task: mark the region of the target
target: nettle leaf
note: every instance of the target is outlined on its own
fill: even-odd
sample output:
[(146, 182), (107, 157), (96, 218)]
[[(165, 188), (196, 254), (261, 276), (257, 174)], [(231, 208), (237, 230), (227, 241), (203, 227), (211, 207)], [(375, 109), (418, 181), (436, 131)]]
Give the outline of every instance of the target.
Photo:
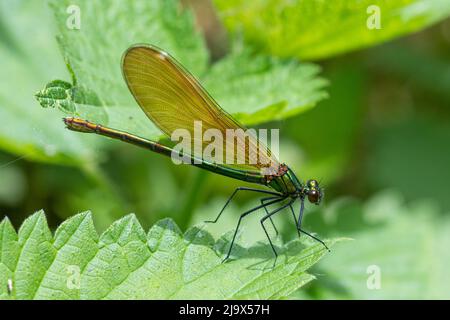
[[(123, 79), (120, 67), (122, 54), (131, 44), (147, 42), (163, 48), (185, 64), (195, 74), (200, 74), (205, 70), (208, 60), (207, 52), (200, 34), (194, 30), (194, 22), (190, 11), (181, 11), (178, 1), (117, 1), (113, 0), (99, 1), (77, 0), (50, 1), (59, 32), (57, 38), (69, 71), (72, 77), (72, 90), (77, 90), (78, 96), (68, 95), (68, 103), (74, 105), (76, 109), (60, 108), (64, 112), (119, 129), (125, 130), (148, 137), (157, 138), (162, 134), (145, 116), (133, 99)], [(50, 104), (58, 105), (58, 101), (47, 89), (49, 85), (37, 94), (38, 99), (44, 107)]]
[[(324, 88), (326, 81), (318, 76), (319, 67), (311, 64), (285, 61), (264, 57), (256, 57), (246, 50), (235, 50), (222, 60), (210, 66), (207, 49), (201, 34), (194, 28), (194, 18), (189, 9), (182, 9), (179, 0), (137, 1), (106, 1), (67, 0), (51, 2), (60, 34), (58, 38), (67, 65), (73, 76), (73, 88), (80, 87), (90, 92), (96, 97), (96, 103), (92, 103), (92, 99), (86, 98), (84, 102), (75, 100), (73, 95), (62, 92), (62, 99), (50, 90), (54, 81), (47, 86), (36, 96), (43, 107), (54, 106), (67, 113), (86, 118), (91, 121), (144, 136), (151, 139), (158, 139), (162, 134), (146, 117), (134, 100), (123, 79), (120, 67), (121, 56), (126, 49), (136, 43), (149, 43), (164, 49), (178, 60), (199, 79), (222, 107), (241, 120), (244, 124), (251, 125), (288, 117), (311, 108), (319, 101), (327, 97)], [(80, 28), (73, 30), (67, 27), (68, 14), (66, 9), (70, 6), (79, 8), (80, 18)]]
[(75, 86), (67, 82), (60, 80), (55, 80), (46, 85), (44, 89), (34, 95), (43, 108), (57, 108), (65, 112), (75, 112), (76, 108), (75, 103), (82, 104), (88, 104), (94, 106), (100, 106), (101, 103), (95, 93), (84, 88), (83, 87)]
[(38, 103), (33, 98), (33, 94), (47, 79), (65, 77), (67, 73), (64, 68), (63, 60), (59, 55), (57, 46), (52, 36), (52, 31), (46, 0), (26, 1), (0, 1), (0, 19), (1, 23), (0, 42), (0, 58), (2, 70), (0, 74), (0, 119), (2, 123), (0, 127), (0, 148), (30, 160), (58, 163), (70, 165), (80, 165), (94, 160), (95, 154), (92, 150), (96, 142), (91, 138), (86, 136), (80, 137), (64, 130), (60, 114), (48, 112), (38, 107)]
[(214, 0), (221, 16), (228, 29), (236, 33), (243, 32), (246, 39), (250, 42), (262, 48), (267, 52), (282, 57), (298, 57), (304, 59), (321, 59), (360, 48), (371, 46), (424, 28), (444, 19), (450, 15), (450, 2), (446, 0), (371, 0), (350, 1), (344, 0), (325, 1), (321, 0), (299, 1), (257, 0), (249, 2), (245, 2), (238, 0)]
[(328, 83), (325, 79), (318, 77), (320, 66), (309, 63), (300, 63), (296, 61), (282, 61), (278, 59), (265, 56), (254, 56), (247, 50), (236, 50), (220, 61), (214, 64), (204, 78), (204, 85), (223, 106), (227, 106), (227, 111), (247, 125), (253, 125), (269, 121), (283, 119), (305, 111), (315, 106), (317, 102), (329, 97), (323, 89)]
[[(183, 235), (175, 223), (170, 219), (160, 220), (146, 234), (134, 215), (129, 215), (116, 222), (100, 236), (96, 232), (89, 212), (79, 214), (65, 221), (56, 231), (54, 237), (50, 232), (43, 212), (38, 212), (25, 221), (17, 234), (6, 217), (0, 224), (0, 299), (277, 299), (284, 298), (315, 278), (307, 270), (324, 256), (327, 251), (320, 244), (297, 240), (287, 243), (274, 267), (270, 248), (266, 243), (246, 249), (237, 245), (238, 258), (221, 264), (225, 248), (223, 241), (227, 236), (215, 241), (209, 233), (196, 227), (190, 229)], [(13, 283), (13, 292), (7, 292), (8, 279)], [(339, 239), (325, 241), (330, 247)]]
[(341, 199), (330, 205), (323, 214), (312, 214), (308, 218), (308, 227), (328, 236), (345, 233), (355, 240), (346, 244), (345, 249), (337, 247), (329, 258), (319, 264), (315, 272), (327, 274), (327, 283), (315, 282), (315, 299), (450, 299), (448, 266), (450, 262), (450, 252), (448, 248), (450, 244), (450, 219), (437, 208), (435, 202), (422, 200), (406, 205), (402, 196), (398, 193), (387, 190), (374, 196), (362, 205), (353, 201)]

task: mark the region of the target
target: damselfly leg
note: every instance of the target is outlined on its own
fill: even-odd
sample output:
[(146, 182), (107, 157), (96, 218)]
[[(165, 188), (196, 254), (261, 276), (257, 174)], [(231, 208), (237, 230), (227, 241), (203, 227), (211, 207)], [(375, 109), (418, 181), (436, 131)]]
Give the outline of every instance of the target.
[(320, 239), (303, 230), (301, 227), (302, 220), (305, 207), (304, 204), (304, 198), (300, 198), (300, 208), (299, 217), (297, 223), (297, 231), (299, 232), (299, 236), (301, 232), (302, 233), (308, 236), (322, 244), (330, 253), (330, 250), (324, 242)]
[(280, 197), (273, 200), (263, 205), (259, 205), (247, 211), (241, 215), (239, 219), (236, 227), (234, 233), (229, 249), (227, 255), (223, 261), (226, 261), (229, 257), (231, 253), (232, 248), (234, 244), (236, 236), (238, 232), (242, 219), (252, 213), (264, 207), (272, 204), (277, 203), (285, 199), (285, 198)]
[(269, 194), (273, 196), (281, 197), (281, 194), (280, 194), (276, 192), (258, 189), (245, 187), (239, 187), (234, 190), (234, 191), (230, 197), (229, 197), (224, 206), (214, 220), (208, 220), (203, 222), (208, 223), (216, 223), (220, 217), (223, 212), (234, 197), (239, 191), (245, 191), (256, 192), (260, 193)]

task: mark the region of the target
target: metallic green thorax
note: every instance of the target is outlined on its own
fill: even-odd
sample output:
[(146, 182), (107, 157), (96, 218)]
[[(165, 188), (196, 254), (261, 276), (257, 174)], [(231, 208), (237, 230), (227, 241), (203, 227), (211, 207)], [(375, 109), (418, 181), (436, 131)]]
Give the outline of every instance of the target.
[(277, 191), (284, 194), (298, 195), (303, 189), (303, 185), (298, 179), (294, 173), (291, 169), (287, 167), (287, 172), (279, 176), (276, 176), (267, 184), (272, 188)]

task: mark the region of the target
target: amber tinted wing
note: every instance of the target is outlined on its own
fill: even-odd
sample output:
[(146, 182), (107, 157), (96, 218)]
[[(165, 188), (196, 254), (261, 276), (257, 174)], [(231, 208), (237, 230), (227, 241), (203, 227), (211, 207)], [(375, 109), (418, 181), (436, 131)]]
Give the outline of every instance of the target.
[[(268, 166), (277, 167), (278, 162), (266, 147), (253, 136), (239, 134), (233, 139), (226, 139), (228, 129), (241, 130), (247, 130), (221, 108), (190, 73), (170, 55), (155, 47), (146, 45), (136, 45), (127, 50), (123, 57), (122, 65), (124, 77), (131, 92), (139, 105), (145, 113), (169, 138), (176, 129), (187, 129), (191, 135), (192, 143), (196, 138), (194, 131), (195, 121), (201, 121), (201, 129), (203, 133), (209, 129), (215, 129), (220, 131), (224, 139), (221, 151), (225, 163), (226, 156), (225, 151), (235, 148), (233, 163), (229, 161), (224, 165), (242, 168), (248, 170), (258, 170)], [(245, 164), (237, 160), (239, 148), (245, 148)], [(211, 142), (203, 140), (202, 144), (204, 148)]]

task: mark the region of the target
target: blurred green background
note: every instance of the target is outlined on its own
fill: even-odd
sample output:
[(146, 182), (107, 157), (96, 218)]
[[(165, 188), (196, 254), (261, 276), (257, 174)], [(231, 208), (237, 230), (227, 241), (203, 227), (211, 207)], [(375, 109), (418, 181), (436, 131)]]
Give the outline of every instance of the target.
[[(302, 179), (318, 178), (327, 190), (322, 207), (308, 208), (303, 226), (323, 237), (352, 237), (353, 241), (342, 243), (313, 270), (318, 279), (291, 297), (304, 299), (317, 298), (450, 298), (450, 249), (450, 53), (450, 9), (447, 1), (225, 1), (142, 1), (50, 1), (18, 1), (1, 0), (0, 6), (0, 218), (8, 216), (17, 229), (26, 217), (42, 208), (53, 228), (77, 212), (91, 210), (99, 233), (127, 213), (134, 212), (146, 229), (162, 217), (172, 217), (183, 230), (214, 216), (234, 189), (243, 183), (193, 168), (173, 165), (169, 159), (128, 145), (65, 130), (61, 117), (68, 113), (67, 104), (73, 104), (79, 114), (143, 134), (159, 136), (134, 104), (128, 109), (140, 119), (130, 121), (126, 105), (130, 98), (124, 91), (119, 67), (120, 53), (136, 41), (154, 43), (170, 52), (196, 74), (223, 106), (246, 124), (280, 129), (282, 160), (289, 164)], [(255, 196), (242, 194), (218, 224), (207, 228), (216, 236), (234, 228), (239, 212), (258, 202)], [(249, 218), (242, 230), (242, 241), (250, 244), (265, 239), (257, 218)], [(72, 83), (72, 91), (61, 98), (42, 90), (43, 99), (33, 96), (56, 78)], [(288, 214), (275, 218), (282, 231), (279, 243), (296, 237)], [(73, 3), (81, 8), (80, 29), (72, 30), (65, 24), (73, 12), (67, 9)], [(380, 29), (370, 29), (366, 23), (374, 13), (366, 8), (374, 3), (380, 10)], [(370, 266), (378, 266), (381, 273), (381, 288), (369, 288)], [(77, 99), (74, 92), (82, 92)]]

